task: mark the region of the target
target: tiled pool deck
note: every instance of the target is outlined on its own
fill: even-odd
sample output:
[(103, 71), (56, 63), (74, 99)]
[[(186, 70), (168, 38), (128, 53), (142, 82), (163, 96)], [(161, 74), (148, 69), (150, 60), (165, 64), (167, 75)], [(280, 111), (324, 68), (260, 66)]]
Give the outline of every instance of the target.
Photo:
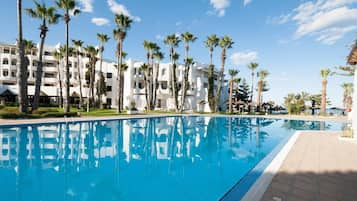
[(315, 132), (303, 132), (298, 138), (295, 144), (292, 148), (260, 201), (330, 201), (334, 200), (353, 201), (357, 200), (357, 142), (351, 141), (340, 140), (337, 133)]

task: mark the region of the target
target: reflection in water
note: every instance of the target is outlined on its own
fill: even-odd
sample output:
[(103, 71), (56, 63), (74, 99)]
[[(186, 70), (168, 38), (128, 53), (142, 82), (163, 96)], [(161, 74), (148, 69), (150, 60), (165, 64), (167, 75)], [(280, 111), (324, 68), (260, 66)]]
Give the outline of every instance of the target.
[(0, 194), (4, 200), (124, 200), (217, 200), (265, 156), (283, 139), (291, 134), (288, 130), (305, 129), (328, 129), (329, 125), (324, 123), (287, 120), (276, 120), (260, 118), (215, 118), (203, 117), (177, 117), (137, 119), (114, 121), (95, 121), (91, 122), (0, 128), (0, 177), (4, 178), (0, 183)]

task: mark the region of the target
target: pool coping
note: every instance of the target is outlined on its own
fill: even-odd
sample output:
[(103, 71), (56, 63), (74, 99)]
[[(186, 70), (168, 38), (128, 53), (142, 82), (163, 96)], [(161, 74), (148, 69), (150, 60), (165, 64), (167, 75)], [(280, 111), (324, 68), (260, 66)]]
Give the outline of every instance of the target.
[(7, 119), (0, 119), (0, 126), (3, 127), (17, 126), (36, 125), (44, 125), (54, 123), (70, 123), (81, 122), (104, 121), (120, 120), (135, 119), (152, 118), (165, 117), (169, 117), (190, 116), (197, 116), (220, 117), (230, 117), (234, 118), (238, 117), (245, 118), (263, 118), (272, 119), (295, 120), (314, 121), (337, 122), (344, 122), (348, 123), (351, 121), (346, 118), (328, 118), (318, 117), (314, 118), (308, 117), (289, 116), (277, 115), (238, 115), (216, 114), (149, 114), (147, 115), (139, 115), (117, 116), (95, 117), (72, 117), (54, 118), (32, 119), (13, 119), (15, 120)]
[[(290, 151), (296, 142), (301, 133), (306, 132), (311, 132), (309, 131), (296, 131), (289, 139), (285, 144), (280, 150), (278, 154), (274, 153), (275, 149), (263, 160), (270, 157), (274, 157), (271, 161), (251, 187), (249, 189), (246, 193), (241, 200), (242, 201), (260, 201), (275, 175), (276, 175), (284, 161), (288, 155)], [(258, 164), (254, 169), (256, 169), (260, 165), (262, 164)], [(259, 162), (262, 163), (263, 161)]]

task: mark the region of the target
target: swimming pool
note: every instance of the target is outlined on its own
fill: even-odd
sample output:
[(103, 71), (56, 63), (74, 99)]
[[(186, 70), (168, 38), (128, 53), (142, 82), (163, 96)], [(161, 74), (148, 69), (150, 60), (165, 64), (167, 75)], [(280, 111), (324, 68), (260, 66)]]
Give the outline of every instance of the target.
[(180, 201), (184, 200), (203, 201), (218, 200), (228, 191), (277, 146), (292, 135), (295, 130), (341, 130), (342, 123), (334, 123), (256, 118), (189, 116), (179, 117), (167, 117), (68, 123), (10, 126), (0, 126), (0, 195), (2, 201), (22, 200), (31, 201), (39, 200), (50, 201), (101, 200), (170, 201)]

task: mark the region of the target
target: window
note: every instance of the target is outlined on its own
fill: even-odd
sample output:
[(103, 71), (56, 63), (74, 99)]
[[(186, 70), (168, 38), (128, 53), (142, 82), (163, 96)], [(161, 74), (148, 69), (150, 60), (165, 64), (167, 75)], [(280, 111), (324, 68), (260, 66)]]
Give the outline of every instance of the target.
[(161, 84), (161, 89), (166, 90), (168, 86), (167, 85), (167, 81), (162, 81)]
[(56, 77), (55, 74), (51, 73), (45, 73), (44, 76), (46, 78), (55, 78)]
[(136, 75), (137, 71), (137, 68), (133, 68), (133, 75)]
[(9, 75), (9, 71), (5, 69), (3, 71), (3, 76), (6, 77)]
[(107, 92), (111, 92), (112, 90), (112, 86), (107, 86), (106, 89)]
[(10, 51), (10, 49), (8, 48), (4, 48), (3, 51), (3, 53), (8, 54)]
[(109, 79), (110, 78), (112, 78), (112, 73), (107, 73), (106, 77)]
[(32, 66), (37, 66), (38, 65), (38, 61), (36, 60), (35, 59), (32, 63)]
[(106, 101), (107, 106), (111, 106), (112, 102), (111, 104), (112, 101), (111, 98), (107, 98)]
[(13, 55), (17, 54), (16, 53), (15, 49), (11, 49), (11, 54)]
[(144, 85), (142, 81), (138, 83), (138, 85), (139, 89), (143, 89), (144, 87)]
[(50, 52), (46, 51), (44, 53), (45, 56), (50, 56), (52, 54)]
[(165, 76), (166, 70), (167, 69), (162, 69), (161, 71), (161, 75), (164, 76)]
[(133, 89), (136, 89), (137, 87), (137, 83), (135, 81), (133, 84)]
[(8, 65), (9, 63), (8, 59), (6, 58), (4, 58), (2, 64), (4, 65)]
[(208, 83), (204, 83), (204, 88), (208, 88)]
[(11, 76), (15, 78), (16, 77), (17, 71), (11, 71)]
[(11, 63), (12, 66), (16, 66), (17, 62), (17, 60), (16, 59), (12, 59), (11, 62)]
[(36, 78), (36, 71), (33, 71), (32, 73), (32, 77), (35, 78)]

